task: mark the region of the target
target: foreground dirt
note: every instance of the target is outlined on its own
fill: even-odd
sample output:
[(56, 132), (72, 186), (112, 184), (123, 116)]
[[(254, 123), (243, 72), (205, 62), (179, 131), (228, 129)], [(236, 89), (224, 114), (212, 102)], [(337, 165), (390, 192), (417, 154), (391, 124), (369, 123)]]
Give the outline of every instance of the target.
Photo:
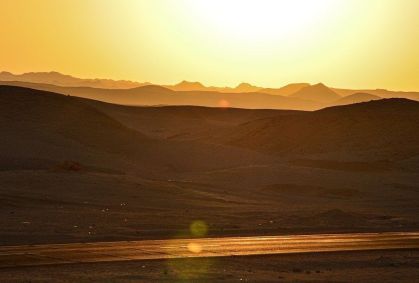
[[(194, 182), (175, 180), (160, 181), (143, 179), (135, 176), (90, 172), (58, 172), (47, 170), (21, 170), (0, 172), (1, 191), (0, 196), (0, 213), (5, 216), (1, 219), (2, 225), (0, 239), (2, 245), (7, 245), (152, 239), (191, 237), (189, 229), (194, 220), (204, 221), (208, 227), (207, 236), (281, 235), (307, 233), (363, 232), (386, 231), (418, 231), (418, 186), (395, 185), (393, 180), (402, 180), (406, 184), (413, 184), (417, 178), (417, 174), (353, 174), (307, 169), (290, 169), (284, 166), (279, 168), (262, 168), (265, 172), (256, 172), (257, 168), (251, 169), (253, 173), (246, 186), (247, 171), (228, 171), (197, 176), (203, 179)], [(256, 175), (261, 175), (260, 182), (267, 182), (273, 185), (253, 184), (251, 180)], [(315, 186), (309, 184), (312, 176), (320, 179)], [(305, 179), (304, 183), (295, 181), (296, 178)]]
[(419, 250), (385, 251), (334, 253), (324, 253), (297, 255), (255, 256), (224, 258), (144, 261), (116, 263), (83, 264), (20, 268), (0, 269), (0, 282), (7, 282), (417, 282), (419, 275)]

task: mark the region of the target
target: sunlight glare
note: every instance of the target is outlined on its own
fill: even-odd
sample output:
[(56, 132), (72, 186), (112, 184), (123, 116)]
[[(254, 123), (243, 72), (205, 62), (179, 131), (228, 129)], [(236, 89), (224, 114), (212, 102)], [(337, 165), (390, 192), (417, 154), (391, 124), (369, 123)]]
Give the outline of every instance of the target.
[(340, 1), (324, 0), (319, 1), (305, 0), (215, 0), (210, 1), (200, 0), (190, 0), (189, 5), (194, 8), (196, 14), (201, 20), (203, 24), (211, 25), (216, 33), (223, 33), (229, 37), (234, 37), (237, 39), (264, 40), (271, 40), (277, 37), (292, 36), (304, 33), (305, 29), (320, 23), (330, 13), (337, 7), (336, 3)]

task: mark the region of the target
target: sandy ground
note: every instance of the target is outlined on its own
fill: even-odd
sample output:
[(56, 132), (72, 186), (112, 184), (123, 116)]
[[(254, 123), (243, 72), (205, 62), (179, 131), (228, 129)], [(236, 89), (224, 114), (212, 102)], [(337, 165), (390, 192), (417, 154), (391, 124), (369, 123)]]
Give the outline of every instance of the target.
[(0, 269), (0, 282), (418, 282), (419, 274), (419, 250), (410, 251), (383, 251), (309, 254), (299, 255), (253, 256), (225, 258), (170, 260), (161, 260), (130, 262), (70, 265)]
[[(357, 175), (358, 179), (351, 180), (350, 175), (342, 173), (326, 172), (313, 174), (311, 169), (285, 171), (284, 167), (278, 168), (275, 177), (284, 182), (277, 184), (271, 175), (260, 180), (273, 185), (263, 185), (250, 182), (246, 185), (246, 173), (225, 172), (220, 175), (211, 174), (213, 180), (208, 180), (208, 175), (199, 175), (206, 182), (199, 182), (168, 180), (164, 181), (143, 179), (135, 176), (89, 172), (60, 172), (45, 170), (0, 171), (1, 188), (0, 209), (2, 226), (0, 240), (3, 245), (45, 243), (58, 243), (133, 239), (190, 237), (189, 225), (198, 219), (204, 221), (208, 227), (208, 236), (233, 235), (279, 235), (283, 234), (384, 231), (402, 231), (417, 230), (418, 196), (418, 187), (408, 184), (415, 181), (416, 175), (404, 174), (403, 185), (392, 184), (392, 179), (401, 179), (402, 175)], [(304, 184), (290, 182), (299, 175), (308, 177)], [(314, 186), (310, 184), (311, 176), (323, 179)], [(259, 175), (275, 173), (272, 168)], [(236, 184), (228, 186), (232, 178), (236, 179)], [(223, 180), (226, 173), (229, 177)], [(338, 186), (345, 183), (345, 187)]]

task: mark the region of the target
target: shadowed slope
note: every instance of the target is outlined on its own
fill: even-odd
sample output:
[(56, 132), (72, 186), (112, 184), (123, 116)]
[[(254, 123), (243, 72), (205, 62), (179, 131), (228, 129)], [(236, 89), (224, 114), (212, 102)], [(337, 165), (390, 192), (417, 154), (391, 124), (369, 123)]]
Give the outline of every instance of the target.
[(419, 154), (419, 103), (403, 99), (389, 99), (344, 106), (340, 106), (328, 108), (314, 112), (308, 112), (300, 114), (258, 120), (241, 125), (228, 135), (228, 143), (261, 151), (278, 153), (288, 155), (299, 155), (321, 153), (339, 153), (351, 158), (357, 158), (367, 156), (374, 159), (387, 158), (393, 159), (413, 157)]
[(45, 165), (71, 160), (92, 165), (111, 168), (117, 168), (126, 162), (125, 158), (115, 158), (115, 156), (127, 156), (130, 152), (137, 156), (136, 149), (150, 146), (151, 140), (141, 133), (127, 128), (118, 122), (94, 108), (73, 98), (43, 91), (14, 87), (0, 86), (0, 128), (3, 137), (0, 141), (0, 154), (2, 158), (6, 157), (10, 160), (21, 160), (20, 163), (29, 163), (31, 159), (45, 160)]
[(0, 129), (3, 134), (0, 143), (0, 156), (15, 159), (40, 159), (60, 162), (64, 160), (74, 160), (93, 165), (120, 170), (127, 170), (167, 177), (171, 173), (191, 170), (195, 171), (243, 165), (264, 160), (261, 155), (233, 148), (190, 142), (182, 142), (154, 140), (135, 130), (129, 128), (89, 104), (85, 100), (37, 90), (6, 86), (0, 86)]
[(164, 87), (152, 85), (128, 89), (109, 89), (85, 87), (66, 87), (47, 84), (42, 84), (23, 82), (3, 82), (4, 85), (8, 85), (34, 89), (62, 94), (103, 101), (113, 103), (131, 105), (152, 105), (161, 104), (160, 102), (170, 101), (175, 93), (175, 92)]
[(0, 110), (2, 131), (17, 134), (32, 133), (32, 139), (48, 139), (50, 134), (63, 136), (61, 137), (78, 142), (84, 145), (92, 145), (105, 149), (114, 150), (119, 148), (128, 140), (134, 140), (138, 143), (150, 142), (148, 138), (136, 131), (130, 130), (118, 122), (94, 108), (73, 98), (52, 93), (15, 87), (4, 86), (0, 86)]
[(152, 137), (163, 139), (180, 140), (202, 140), (204, 143), (214, 135), (220, 135), (221, 133), (246, 122), (263, 118), (272, 117), (280, 115), (289, 115), (298, 112), (289, 110), (270, 110), (227, 108), (212, 108), (196, 106), (169, 106), (149, 107), (127, 106), (105, 103), (98, 101), (81, 99), (86, 103), (91, 105), (129, 127), (140, 131)]

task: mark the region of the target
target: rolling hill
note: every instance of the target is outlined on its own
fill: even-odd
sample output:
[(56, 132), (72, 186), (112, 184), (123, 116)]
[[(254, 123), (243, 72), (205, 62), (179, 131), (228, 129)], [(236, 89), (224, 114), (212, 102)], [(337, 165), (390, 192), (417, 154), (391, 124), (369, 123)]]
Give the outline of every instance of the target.
[(361, 89), (357, 90), (349, 89), (344, 89), (332, 88), (332, 90), (342, 96), (349, 96), (358, 93), (366, 93), (372, 95), (378, 96), (384, 98), (404, 98), (419, 101), (419, 92), (407, 91), (392, 91), (384, 89)]
[(196, 106), (169, 106), (141, 107), (117, 105), (91, 100), (81, 99), (86, 103), (93, 106), (116, 120), (129, 127), (137, 130), (149, 136), (161, 139), (184, 140), (200, 140), (204, 142), (212, 136), (217, 135), (241, 124), (251, 121), (259, 119), (284, 115), (291, 115), (299, 111), (283, 110), (244, 109), (234, 108), (212, 108)]
[[(2, 152), (14, 152), (18, 155), (60, 160), (78, 156), (83, 159), (96, 154), (81, 155), (92, 150), (98, 153), (119, 155), (124, 162), (134, 162), (142, 168), (141, 162), (147, 159), (154, 161), (148, 165), (162, 168), (171, 163), (181, 171), (187, 168), (220, 167), (259, 159), (257, 154), (242, 153), (240, 148), (265, 153), (274, 153), (281, 156), (296, 156), (322, 154), (331, 156), (337, 154), (351, 158), (399, 159), (412, 158), (419, 154), (419, 102), (403, 99), (387, 99), (327, 108), (313, 112), (293, 111), (210, 108), (191, 106), (154, 107), (138, 107), (117, 105), (30, 89), (10, 86), (0, 86), (1, 110), (1, 130), (9, 138), (3, 139)], [(151, 93), (163, 91), (160, 87), (149, 86)], [(189, 159), (186, 163), (183, 157), (187, 151)], [(55, 154), (42, 156), (47, 151)], [(223, 146), (237, 148), (232, 150)], [(88, 159), (96, 162), (100, 159)], [(166, 93), (172, 91), (163, 89)]]
[(289, 156), (302, 156), (306, 158), (311, 155), (320, 154), (350, 159), (365, 158), (372, 160), (388, 159), (393, 160), (408, 158), (419, 155), (419, 102), (402, 99), (387, 99), (344, 106), (337, 106), (316, 111), (299, 113), (292, 115), (256, 120), (241, 125), (235, 128), (228, 134), (218, 140), (222, 140), (226, 143), (259, 151)]
[(133, 171), (139, 174), (158, 176), (162, 175), (166, 177), (175, 172), (206, 170), (260, 162), (267, 159), (261, 155), (237, 148), (194, 142), (183, 142), (155, 139), (149, 137), (135, 129), (130, 128), (90, 104), (86, 100), (38, 90), (9, 86), (0, 86), (0, 128), (3, 137), (0, 141), (0, 154), (2, 160), (9, 160), (0, 166), (4, 169), (8, 169), (8, 164), (17, 163), (30, 163), (36, 160), (38, 165), (44, 163), (43, 168), (69, 160), (73, 160), (86, 165), (122, 171)]
[(347, 96), (344, 97), (334, 102), (333, 104), (338, 105), (345, 105), (358, 103), (371, 101), (374, 100), (378, 100), (382, 99), (381, 97), (367, 93), (357, 93)]
[(167, 105), (190, 105), (212, 107), (226, 107), (256, 109), (280, 109), (307, 110), (318, 109), (324, 106), (320, 103), (302, 99), (262, 93), (225, 93), (206, 91), (174, 91), (164, 87), (153, 85), (146, 86), (130, 89), (105, 89), (81, 87), (66, 87), (44, 84), (38, 84), (22, 82), (3, 82), (4, 85), (11, 85), (53, 92), (112, 103), (118, 104), (144, 106)]

